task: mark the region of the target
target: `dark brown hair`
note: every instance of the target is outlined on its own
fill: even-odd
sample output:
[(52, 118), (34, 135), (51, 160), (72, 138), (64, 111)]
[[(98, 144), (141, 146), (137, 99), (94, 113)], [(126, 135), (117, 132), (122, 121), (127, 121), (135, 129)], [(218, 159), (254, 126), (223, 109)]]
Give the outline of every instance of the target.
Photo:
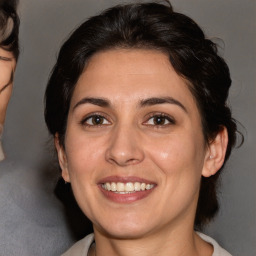
[(18, 39), (19, 29), (19, 18), (16, 11), (17, 6), (18, 2), (17, 0), (1, 0), (0, 3), (0, 47), (4, 49), (4, 50), (11, 51), (13, 54), (15, 59), (17, 60), (19, 55), (19, 43)]

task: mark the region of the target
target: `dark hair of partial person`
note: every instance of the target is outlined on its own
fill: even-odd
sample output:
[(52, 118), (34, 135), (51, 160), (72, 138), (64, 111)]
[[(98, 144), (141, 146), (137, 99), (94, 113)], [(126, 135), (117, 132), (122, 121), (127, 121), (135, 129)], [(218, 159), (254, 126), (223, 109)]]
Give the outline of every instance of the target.
[(13, 53), (15, 59), (17, 60), (19, 55), (19, 43), (18, 39), (19, 29), (19, 25), (20, 21), (16, 11), (18, 2), (17, 0), (0, 0), (0, 47), (4, 49)]
[(202, 128), (206, 143), (210, 143), (225, 126), (228, 132), (228, 144), (224, 163), (220, 171), (208, 178), (202, 178), (199, 198), (195, 221), (195, 228), (200, 229), (214, 217), (218, 210), (217, 188), (219, 176), (236, 142), (237, 134), (237, 125), (231, 115), (231, 111), (227, 104), (227, 99), (231, 81), (229, 69), (223, 58), (218, 55), (216, 44), (206, 38), (199, 26), (190, 18), (182, 14), (173, 11), (171, 4), (166, 0), (161, 3), (151, 2), (119, 5), (104, 11), (100, 14), (89, 19), (75, 30), (61, 48), (55, 65), (49, 79), (45, 95), (45, 118), (49, 131), (53, 136), (58, 133), (61, 145), (65, 148), (65, 135), (69, 108), (72, 95), (77, 82), (91, 57), (96, 53), (112, 49), (148, 49), (160, 51), (168, 55), (171, 64), (177, 73), (187, 81), (188, 87), (196, 100), (202, 122)]

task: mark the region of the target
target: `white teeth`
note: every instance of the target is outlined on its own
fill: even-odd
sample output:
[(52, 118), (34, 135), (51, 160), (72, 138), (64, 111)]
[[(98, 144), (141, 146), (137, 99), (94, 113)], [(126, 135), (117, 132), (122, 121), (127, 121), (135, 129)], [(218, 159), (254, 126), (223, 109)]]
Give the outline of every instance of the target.
[(117, 185), (117, 191), (120, 192), (124, 191), (125, 186), (124, 183), (118, 182)]
[(111, 190), (111, 186), (110, 183), (106, 183), (105, 185), (105, 189), (109, 191)]
[(130, 192), (134, 191), (134, 187), (133, 183), (129, 182), (125, 184), (125, 192)]
[(117, 192), (117, 184), (113, 182), (111, 184), (111, 191), (115, 192), (116, 190)]
[(146, 185), (146, 190), (147, 190), (151, 189), (151, 185), (149, 184)]
[(110, 182), (112, 183), (107, 182), (107, 183), (102, 184), (102, 188), (108, 191), (112, 191), (113, 192), (122, 194), (134, 192), (148, 190), (152, 189), (154, 186), (153, 184), (149, 184), (137, 182), (133, 183), (131, 182), (124, 183), (120, 182), (114, 183), (116, 182)]
[(136, 191), (140, 191), (140, 187), (141, 187), (139, 182), (135, 182), (134, 185), (134, 190)]

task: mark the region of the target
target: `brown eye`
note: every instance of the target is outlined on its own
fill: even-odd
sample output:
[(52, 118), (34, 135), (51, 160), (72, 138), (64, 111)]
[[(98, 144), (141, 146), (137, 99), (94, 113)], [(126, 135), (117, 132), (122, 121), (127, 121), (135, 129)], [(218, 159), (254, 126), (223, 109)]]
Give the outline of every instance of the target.
[(95, 116), (91, 118), (92, 120), (92, 124), (95, 125), (102, 125), (104, 122), (104, 118), (101, 116)]
[(159, 126), (163, 126), (171, 124), (174, 124), (175, 122), (172, 118), (166, 115), (155, 115), (153, 116), (147, 120), (146, 125)]
[(166, 118), (161, 116), (155, 116), (157, 117), (153, 117), (153, 121), (155, 125), (164, 125), (166, 121)]
[(111, 123), (104, 117), (100, 115), (92, 115), (88, 117), (82, 122), (82, 123), (89, 126), (94, 126), (107, 125)]

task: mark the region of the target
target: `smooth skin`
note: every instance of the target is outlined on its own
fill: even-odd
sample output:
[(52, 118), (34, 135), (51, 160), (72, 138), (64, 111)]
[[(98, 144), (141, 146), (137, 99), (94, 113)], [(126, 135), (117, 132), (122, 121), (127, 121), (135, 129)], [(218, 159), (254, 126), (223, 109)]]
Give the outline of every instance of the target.
[[(216, 173), (223, 164), (228, 140), (225, 127), (209, 145), (204, 139), (199, 111), (195, 101), (188, 87), (188, 83), (176, 73), (165, 54), (153, 50), (115, 49), (98, 53), (93, 56), (78, 81), (72, 97), (68, 118), (64, 149), (59, 143), (57, 133), (55, 141), (63, 177), (66, 181), (71, 183), (76, 200), (83, 211), (93, 223), (96, 243), (96, 247), (90, 252), (92, 256), (96, 252), (97, 256), (110, 255), (128, 256), (133, 255), (147, 256), (152, 255), (186, 255), (191, 256), (195, 255), (210, 256), (213, 252), (212, 246), (202, 240), (193, 230), (201, 176), (208, 177)], [(116, 202), (106, 197), (100, 188), (101, 180), (112, 176), (129, 179), (130, 176), (148, 180), (156, 186), (145, 198), (121, 203)]]
[(12, 77), (15, 70), (16, 64), (15, 58), (13, 56), (12, 52), (7, 51), (1, 48), (0, 49), (0, 124), (2, 124), (3, 125), (5, 120), (8, 103), (10, 99), (12, 91), (13, 85), (13, 81)]

